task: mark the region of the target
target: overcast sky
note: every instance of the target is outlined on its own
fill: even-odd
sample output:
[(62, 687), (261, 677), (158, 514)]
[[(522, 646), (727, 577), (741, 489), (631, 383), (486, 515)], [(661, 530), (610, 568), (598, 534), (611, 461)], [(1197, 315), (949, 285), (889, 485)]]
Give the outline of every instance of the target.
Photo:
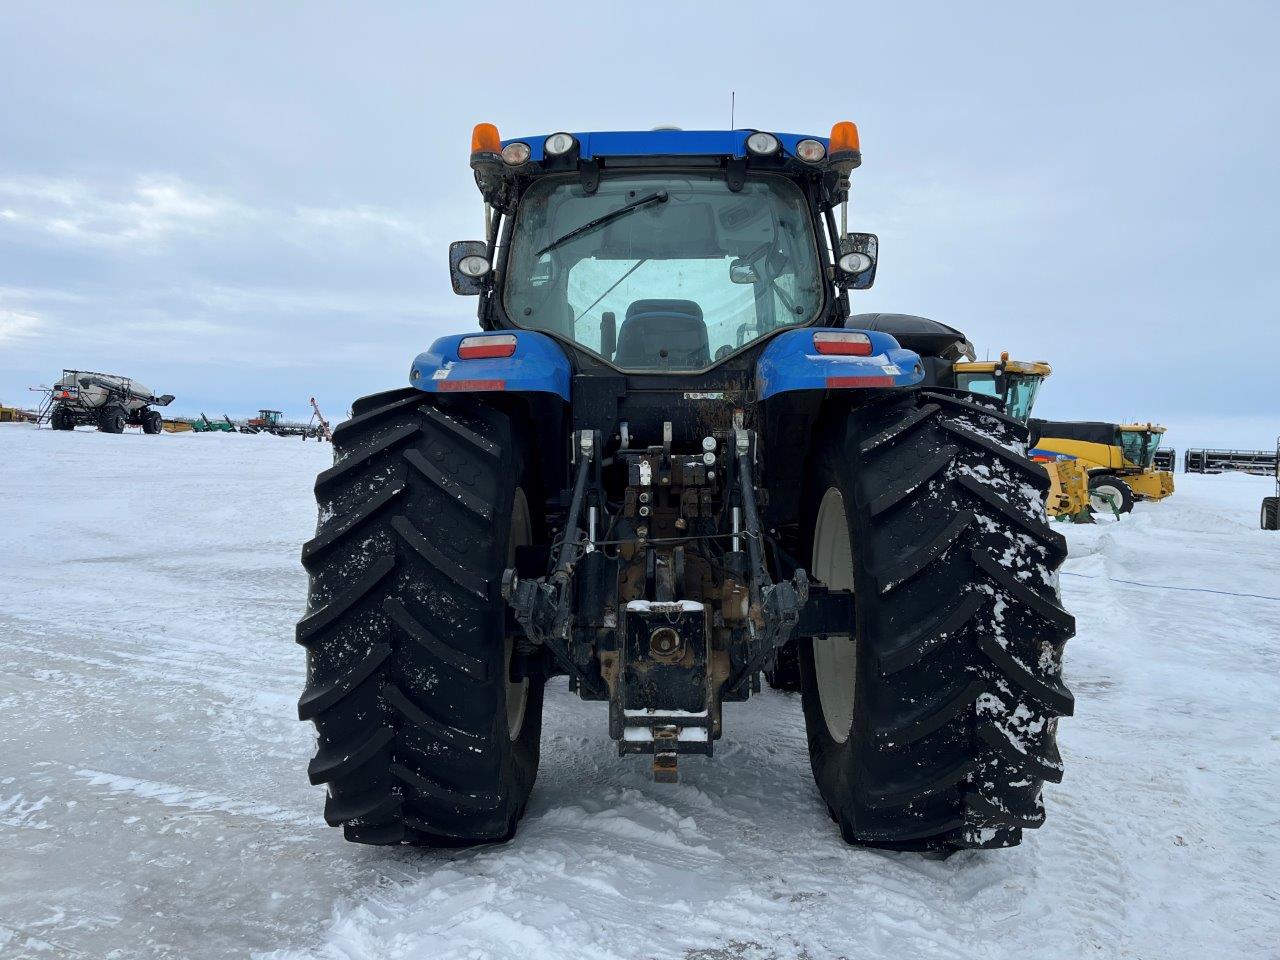
[(481, 235), (481, 207), (467, 163), (471, 125), (490, 120), (507, 136), (567, 130), (727, 127), (733, 89), (739, 126), (824, 134), (837, 119), (855, 119), (861, 130), (865, 165), (855, 175), (851, 227), (880, 233), (881, 264), (875, 289), (855, 294), (855, 310), (920, 313), (962, 328), (982, 351), (1049, 360), (1055, 367), (1037, 412), (1063, 418), (1164, 420), (1176, 443), (1269, 446), (1280, 427), (1275, 260), (1279, 251), (1280, 3), (808, 3), (462, 4), (392, 3), (72, 3), (0, 2), (0, 401), (27, 402), (27, 386), (52, 380), (64, 365), (121, 372), (178, 397), (173, 411), (243, 414), (267, 405), (304, 417), (309, 395), (338, 416), (357, 395), (406, 384), (410, 360), (440, 334), (473, 329), (475, 301), (451, 294), (445, 261), (448, 241)]

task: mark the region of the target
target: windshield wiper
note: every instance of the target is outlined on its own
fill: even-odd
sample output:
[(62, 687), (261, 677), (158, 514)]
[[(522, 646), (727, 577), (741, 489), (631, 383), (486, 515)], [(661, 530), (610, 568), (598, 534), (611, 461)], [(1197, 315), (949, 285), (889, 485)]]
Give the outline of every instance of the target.
[(593, 219), (554, 240), (536, 252), (535, 258), (562, 245), (567, 242), (621, 217), (635, 210), (654, 202), (663, 203), (669, 198), (666, 190), (660, 190), (640, 198)]

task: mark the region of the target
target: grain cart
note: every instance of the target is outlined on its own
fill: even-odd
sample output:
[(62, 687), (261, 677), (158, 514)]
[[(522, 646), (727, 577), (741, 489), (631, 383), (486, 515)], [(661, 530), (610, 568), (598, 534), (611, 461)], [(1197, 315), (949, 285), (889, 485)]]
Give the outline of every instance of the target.
[(147, 435), (161, 433), (163, 419), (161, 413), (152, 406), (166, 406), (174, 400), (174, 395), (155, 396), (149, 388), (132, 379), (111, 374), (64, 369), (61, 378), (53, 385), (50, 396), (49, 423), (53, 430), (71, 430), (80, 425), (94, 425), (102, 432), (119, 434), (127, 425), (140, 426)]
[(453, 289), (478, 298), (479, 331), (442, 337), (411, 363), (406, 387), (356, 400), (351, 418), (333, 430), (334, 466), (317, 476), (318, 530), (302, 551), (311, 586), (296, 638), (307, 650), (308, 674), (298, 711), (319, 733), (309, 779), (328, 788), (324, 816), (353, 842), (449, 846), (511, 838), (537, 776), (545, 682), (564, 674), (573, 693), (601, 704), (601, 721), (620, 754), (648, 755), (658, 780), (675, 780), (680, 756), (711, 755), (724, 730), (723, 703), (748, 700), (779, 649), (798, 637), (804, 719), (816, 787), (846, 842), (901, 849), (1006, 847), (1044, 820), (1041, 783), (1061, 779), (1056, 722), (1074, 707), (1061, 675), (1063, 643), (1075, 629), (1055, 586), (1066, 546), (1044, 517), (1045, 472), (1025, 457), (1026, 428), (994, 401), (933, 385), (932, 373), (956, 359), (914, 351), (889, 333), (851, 323), (849, 291), (870, 287), (876, 270), (877, 238), (836, 227), (860, 153), (855, 125), (842, 121), (825, 137), (748, 130), (561, 133), (502, 141), (492, 124), (475, 127), (470, 163), (485, 205), (486, 238), (450, 246)]

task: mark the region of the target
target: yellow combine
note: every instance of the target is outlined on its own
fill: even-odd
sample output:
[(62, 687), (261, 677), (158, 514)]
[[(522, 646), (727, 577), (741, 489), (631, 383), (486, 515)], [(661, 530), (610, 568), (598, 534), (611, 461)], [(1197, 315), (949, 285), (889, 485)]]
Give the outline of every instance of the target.
[(1029, 420), (1033, 443), (1038, 450), (1072, 456), (1088, 471), (1089, 487), (1095, 501), (1111, 499), (1121, 512), (1129, 512), (1136, 500), (1160, 501), (1175, 492), (1172, 472), (1154, 468), (1155, 453), (1166, 428), (1153, 424), (1118, 424), (1090, 421), (1060, 422)]
[[(1010, 360), (1006, 351), (999, 361), (957, 362), (953, 368), (957, 388), (981, 394), (1003, 398), (1006, 414), (1027, 423), (1041, 384), (1052, 372), (1050, 365), (1042, 361), (1024, 361)], [(1050, 478), (1050, 489), (1046, 498), (1046, 509), (1051, 517), (1079, 522), (1093, 522), (1088, 471), (1071, 456), (1031, 451), (1032, 458), (1043, 466)]]

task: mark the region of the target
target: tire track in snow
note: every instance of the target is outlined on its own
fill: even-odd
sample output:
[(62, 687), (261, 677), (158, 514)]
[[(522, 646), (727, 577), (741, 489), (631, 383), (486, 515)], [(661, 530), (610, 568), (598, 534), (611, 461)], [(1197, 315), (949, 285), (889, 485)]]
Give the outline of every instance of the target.
[(170, 783), (147, 780), (90, 769), (72, 770), (75, 777), (108, 794), (129, 796), (157, 803), (165, 807), (199, 813), (220, 813), (238, 817), (246, 817), (267, 823), (288, 824), (309, 830), (315, 827), (315, 819), (268, 804), (240, 800), (219, 794), (197, 790)]

